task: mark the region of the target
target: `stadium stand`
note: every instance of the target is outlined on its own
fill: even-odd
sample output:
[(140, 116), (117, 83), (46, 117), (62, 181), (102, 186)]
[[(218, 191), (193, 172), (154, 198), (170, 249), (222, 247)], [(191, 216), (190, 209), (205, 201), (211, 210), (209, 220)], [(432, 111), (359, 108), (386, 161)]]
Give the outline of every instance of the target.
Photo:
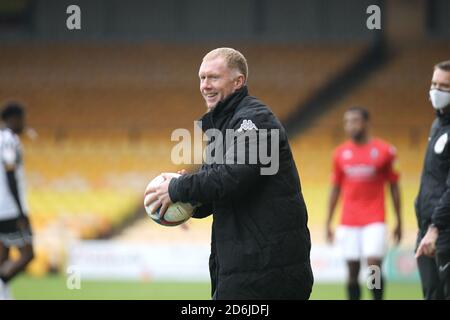
[[(433, 65), (438, 62), (447, 59), (450, 48), (449, 44), (435, 41), (417, 41), (391, 47), (390, 60), (381, 68), (372, 74), (368, 80), (355, 87), (350, 94), (341, 97), (327, 112), (317, 119), (306, 131), (292, 139), (291, 143), (300, 173), (310, 215), (311, 225), (322, 227), (313, 233), (316, 243), (323, 241), (322, 231), (325, 219), (326, 203), (323, 199), (323, 194), (328, 194), (331, 168), (331, 157), (333, 149), (346, 139), (343, 129), (342, 117), (346, 109), (352, 106), (363, 106), (371, 112), (372, 133), (394, 144), (398, 152), (398, 168), (401, 174), (402, 198), (406, 230), (410, 238), (404, 242), (414, 243), (416, 224), (413, 203), (417, 193), (429, 129), (434, 118), (434, 112), (428, 100), (428, 95)], [(388, 202), (389, 211), (388, 220), (392, 220), (392, 204)]]
[[(28, 105), (28, 124), (39, 133), (36, 140), (25, 139), (26, 161), (32, 222), (35, 227), (38, 257), (30, 268), (38, 270), (56, 268), (53, 264), (61, 262), (60, 254), (66, 244), (75, 239), (89, 239), (107, 236), (137, 211), (142, 215), (142, 193), (148, 180), (160, 172), (177, 170), (170, 160), (171, 147), (170, 134), (175, 128), (193, 129), (193, 120), (199, 118), (204, 111), (203, 102), (198, 90), (198, 65), (207, 48), (166, 45), (123, 44), (119, 45), (70, 44), (24, 45), (4, 45), (0, 53), (0, 102), (16, 98)], [(334, 45), (284, 46), (245, 46), (240, 48), (250, 61), (250, 92), (266, 102), (281, 119), (287, 117), (300, 101), (313, 92), (325, 81), (346, 66), (364, 48), (363, 44), (347, 45)], [(160, 237), (156, 223), (146, 234), (138, 226), (140, 237)], [(199, 237), (210, 230), (206, 222), (198, 224), (202, 230)], [(50, 248), (50, 252), (42, 253), (42, 248)]]

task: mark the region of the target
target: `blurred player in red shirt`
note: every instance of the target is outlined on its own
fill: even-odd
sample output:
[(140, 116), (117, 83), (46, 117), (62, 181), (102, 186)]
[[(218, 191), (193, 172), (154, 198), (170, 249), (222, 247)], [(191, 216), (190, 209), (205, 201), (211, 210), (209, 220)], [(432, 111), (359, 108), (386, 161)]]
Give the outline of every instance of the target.
[[(358, 107), (354, 107), (347, 110), (344, 115), (344, 129), (350, 140), (337, 147), (333, 155), (332, 189), (329, 200), (329, 207), (326, 225), (326, 236), (329, 243), (333, 243), (334, 235), (332, 227), (332, 218), (339, 198), (342, 192), (342, 213), (339, 226), (336, 231), (336, 240), (347, 263), (348, 269), (347, 291), (349, 299), (354, 300), (360, 299), (361, 293), (358, 281), (361, 259), (366, 259), (367, 266), (377, 266), (381, 272), (382, 261), (386, 251), (385, 198), (385, 184), (389, 183), (397, 220), (397, 224), (394, 230), (394, 239), (397, 245), (401, 239), (401, 210), (398, 181), (399, 175), (393, 168), (393, 164), (396, 158), (396, 152), (394, 147), (379, 139), (369, 135), (369, 114), (367, 110)], [(378, 286), (372, 289), (374, 299), (381, 300), (383, 296), (383, 281), (381, 276)], [(372, 271), (371, 275), (375, 275)]]

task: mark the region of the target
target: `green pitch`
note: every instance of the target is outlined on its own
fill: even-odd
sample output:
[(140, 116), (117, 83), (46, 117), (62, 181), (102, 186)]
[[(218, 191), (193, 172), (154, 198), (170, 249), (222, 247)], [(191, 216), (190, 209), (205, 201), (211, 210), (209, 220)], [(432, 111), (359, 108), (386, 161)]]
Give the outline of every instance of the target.
[[(33, 278), (26, 276), (21, 276), (13, 281), (11, 285), (12, 293), (15, 299), (61, 299), (65, 300), (80, 299), (152, 299), (163, 300), (167, 299), (174, 300), (191, 299), (195, 300), (210, 299), (210, 287), (209, 283), (170, 282), (143, 282), (121, 281), (82, 281), (80, 289), (69, 290), (66, 286), (66, 281), (64, 277), (60, 276), (51, 276), (43, 278)], [(396, 283), (388, 283), (386, 290), (386, 299), (396, 299), (400, 300), (413, 299), (422, 299), (421, 292), (419, 283), (408, 284)], [(343, 284), (326, 284), (318, 283), (314, 287), (311, 299), (319, 300), (330, 299), (345, 299), (345, 290)], [(367, 289), (363, 293), (363, 298), (368, 299), (370, 295)]]

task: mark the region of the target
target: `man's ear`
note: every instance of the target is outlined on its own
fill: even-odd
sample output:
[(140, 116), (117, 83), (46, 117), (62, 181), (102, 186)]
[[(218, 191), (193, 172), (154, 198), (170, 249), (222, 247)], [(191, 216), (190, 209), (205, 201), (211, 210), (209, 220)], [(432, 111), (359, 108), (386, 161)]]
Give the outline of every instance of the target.
[(244, 75), (240, 74), (240, 76), (239, 74), (235, 80), (235, 85), (236, 89), (238, 89), (242, 88), (245, 84), (245, 79)]

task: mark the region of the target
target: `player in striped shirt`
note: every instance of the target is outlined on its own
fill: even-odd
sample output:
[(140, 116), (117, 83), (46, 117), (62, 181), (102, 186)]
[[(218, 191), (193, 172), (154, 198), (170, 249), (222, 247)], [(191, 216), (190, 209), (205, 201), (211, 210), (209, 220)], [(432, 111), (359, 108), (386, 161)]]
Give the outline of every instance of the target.
[[(25, 197), (25, 184), (22, 148), (19, 136), (23, 131), (25, 123), (25, 113), (23, 108), (17, 103), (9, 103), (2, 111), (1, 115), (4, 126), (0, 130), (0, 241), (0, 299), (10, 299), (8, 284), (10, 280), (23, 270), (33, 258), (32, 232), (27, 214), (28, 210)], [(11, 247), (16, 247), (20, 253), (19, 259), (15, 260), (11, 260), (9, 255)]]

